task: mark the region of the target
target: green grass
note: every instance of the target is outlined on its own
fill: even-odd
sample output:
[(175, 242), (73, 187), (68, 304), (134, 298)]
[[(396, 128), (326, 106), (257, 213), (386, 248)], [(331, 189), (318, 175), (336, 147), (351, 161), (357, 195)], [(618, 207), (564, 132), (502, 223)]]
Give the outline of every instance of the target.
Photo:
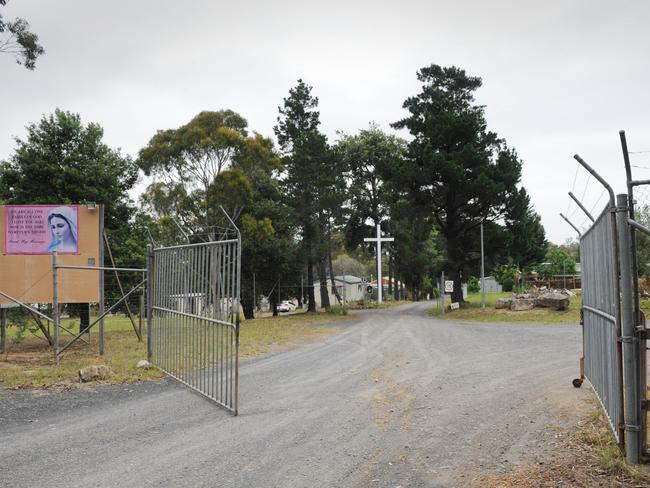
[(470, 293), (462, 309), (453, 311), (445, 310), (445, 314), (441, 315), (438, 305), (430, 310), (431, 315), (449, 320), (472, 322), (517, 323), (523, 323), (527, 322), (551, 324), (558, 323), (570, 323), (579, 324), (580, 316), (581, 296), (570, 297), (569, 309), (565, 311), (560, 311), (544, 308), (535, 308), (531, 310), (518, 312), (494, 308), (497, 299), (511, 297), (513, 293), (506, 292), (502, 293), (486, 293), (486, 307), (481, 309), (481, 300), (480, 293)]
[(600, 406), (595, 406), (593, 413), (587, 421), (578, 428), (577, 439), (584, 445), (584, 450), (593, 463), (590, 470), (600, 477), (606, 476), (612, 479), (632, 481), (636, 482), (628, 485), (622, 483), (612, 484), (612, 486), (646, 486), (650, 483), (650, 474), (647, 467), (641, 466), (633, 466), (626, 463), (623, 452), (616, 443), (609, 426), (603, 415)]
[[(22, 340), (17, 341), (17, 327), (7, 327), (7, 353), (0, 355), (0, 384), (12, 388), (44, 388), (54, 386), (68, 387), (78, 381), (78, 370), (84, 366), (102, 364), (109, 366), (114, 373), (103, 383), (124, 383), (159, 378), (164, 375), (157, 369), (137, 369), (137, 361), (147, 358), (145, 329), (143, 342), (138, 342), (130, 321), (125, 317), (113, 316), (105, 320), (105, 356), (98, 355), (98, 325), (91, 330), (89, 345), (79, 341), (66, 352), (56, 366), (52, 351), (40, 332), (29, 334)], [(300, 313), (288, 316), (271, 317), (242, 321), (240, 331), (240, 357), (249, 357), (266, 352), (275, 347), (285, 347), (317, 339), (331, 333), (334, 329), (323, 324), (353, 318), (348, 315), (335, 315), (323, 313), (313, 314)], [(78, 331), (79, 325), (72, 320), (64, 320), (61, 324), (73, 331)], [(62, 345), (67, 343), (70, 335), (62, 331), (60, 335)]]

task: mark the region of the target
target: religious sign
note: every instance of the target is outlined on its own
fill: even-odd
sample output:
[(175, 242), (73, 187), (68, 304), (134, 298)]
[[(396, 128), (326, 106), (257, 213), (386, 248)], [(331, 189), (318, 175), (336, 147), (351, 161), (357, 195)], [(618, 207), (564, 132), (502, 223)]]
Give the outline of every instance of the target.
[(383, 284), (381, 270), (381, 242), (393, 242), (395, 238), (389, 237), (381, 237), (381, 233), (380, 224), (376, 224), (376, 238), (364, 238), (364, 242), (372, 242), (376, 243), (377, 277), (378, 303), (382, 303)]
[(55, 250), (61, 254), (78, 254), (79, 216), (78, 206), (70, 205), (59, 206), (55, 205), (5, 205), (4, 245), (4, 254), (48, 254)]

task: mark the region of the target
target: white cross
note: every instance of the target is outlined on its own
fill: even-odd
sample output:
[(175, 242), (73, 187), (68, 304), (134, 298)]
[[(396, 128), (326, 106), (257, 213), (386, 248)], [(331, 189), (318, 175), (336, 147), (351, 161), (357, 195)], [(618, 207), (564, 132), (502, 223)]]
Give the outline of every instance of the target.
[(381, 237), (381, 233), (380, 224), (376, 224), (376, 238), (364, 238), (364, 242), (375, 242), (377, 246), (376, 250), (377, 260), (377, 275), (378, 303), (382, 303), (382, 297), (383, 285), (381, 271), (381, 242), (393, 242), (395, 238), (389, 237)]

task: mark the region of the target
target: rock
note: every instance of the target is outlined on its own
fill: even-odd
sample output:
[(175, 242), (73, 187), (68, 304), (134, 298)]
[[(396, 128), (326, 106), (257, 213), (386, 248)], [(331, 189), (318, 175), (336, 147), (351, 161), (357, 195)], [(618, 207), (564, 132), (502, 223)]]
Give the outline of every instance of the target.
[(549, 292), (540, 295), (537, 300), (539, 306), (550, 308), (557, 310), (564, 310), (568, 309), (569, 305), (569, 297), (561, 293), (553, 292)]
[(149, 369), (152, 366), (151, 363), (146, 360), (141, 360), (137, 363), (136, 367), (139, 368)]
[(498, 309), (509, 309), (512, 301), (514, 299), (510, 298), (498, 298), (495, 303), (495, 308)]
[(512, 296), (516, 299), (528, 299), (535, 298), (535, 294), (531, 293), (518, 293), (520, 294), (515, 294)]
[(91, 366), (83, 367), (78, 372), (80, 380), (83, 382), (105, 379), (111, 374), (112, 374), (112, 370), (108, 366), (104, 365), (93, 365)]
[(536, 300), (531, 298), (523, 298), (521, 299), (513, 299), (510, 306), (510, 310), (515, 311), (523, 311), (530, 310), (534, 308), (536, 304)]
[(570, 297), (575, 297), (576, 295), (575, 293), (570, 290), (566, 289), (564, 289), (559, 292)]

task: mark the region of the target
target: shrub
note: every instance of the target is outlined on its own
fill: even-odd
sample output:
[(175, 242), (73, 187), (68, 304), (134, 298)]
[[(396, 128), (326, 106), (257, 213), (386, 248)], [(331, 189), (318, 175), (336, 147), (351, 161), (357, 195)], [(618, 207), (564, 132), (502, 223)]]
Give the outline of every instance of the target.
[(480, 279), (474, 276), (471, 276), (468, 281), (468, 292), (471, 293), (476, 293), (480, 292)]
[(494, 269), (494, 274), (496, 279), (502, 286), (504, 291), (508, 292), (512, 291), (516, 281), (516, 277), (519, 272), (518, 268), (513, 265), (501, 265)]
[(330, 307), (329, 311), (327, 313), (331, 315), (347, 315), (348, 313), (347, 309), (339, 305), (335, 305)]

